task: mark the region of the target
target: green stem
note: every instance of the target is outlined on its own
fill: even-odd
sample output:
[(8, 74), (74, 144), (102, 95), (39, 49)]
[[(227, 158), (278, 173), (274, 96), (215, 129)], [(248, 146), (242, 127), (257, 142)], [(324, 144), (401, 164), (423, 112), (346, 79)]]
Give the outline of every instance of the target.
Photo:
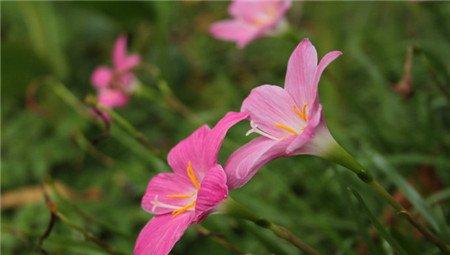
[(101, 162), (105, 165), (108, 166), (112, 166), (114, 163), (114, 159), (113, 159), (107, 155), (97, 149), (85, 136), (81, 130), (75, 130), (72, 132), (72, 136), (74, 140), (82, 150), (88, 153), (99, 160)]
[(446, 254), (449, 254), (449, 249), (446, 244), (435, 235), (422, 224), (406, 209), (389, 194), (381, 184), (380, 184), (366, 171), (362, 165), (358, 162), (344, 149), (340, 145), (336, 143), (332, 149), (325, 155), (323, 157), (340, 165), (345, 167), (353, 172), (357, 175), (359, 179), (368, 185), (382, 197), (396, 210), (398, 214), (406, 218), (410, 224), (416, 228), (426, 239), (436, 245), (440, 250)]
[(198, 234), (209, 237), (214, 241), (219, 244), (226, 248), (235, 254), (242, 255), (247, 254), (243, 252), (242, 251), (227, 240), (220, 235), (216, 234), (212, 232), (206, 228), (200, 225), (196, 225), (194, 226)]
[(143, 133), (136, 129), (130, 122), (113, 110), (102, 106), (102, 105), (98, 104), (95, 99), (91, 98), (87, 98), (86, 100), (88, 104), (99, 109), (102, 112), (104, 112), (111, 116), (114, 121), (127, 132), (142, 144), (150, 151), (158, 156), (161, 152), (151, 144)]
[(303, 241), (286, 228), (282, 226), (276, 224), (264, 218), (262, 218), (256, 215), (244, 206), (230, 198), (228, 198), (221, 206), (218, 211), (236, 218), (248, 220), (263, 228), (270, 230), (277, 236), (287, 241), (305, 253), (311, 255), (320, 255), (320, 253), (312, 247)]
[[(145, 158), (150, 158), (150, 162), (157, 168), (165, 165), (159, 158), (159, 150), (152, 146), (143, 134), (136, 129), (132, 124), (115, 112), (113, 111), (102, 108), (105, 112), (109, 113), (112, 118), (116, 120), (117, 124), (123, 128), (111, 129), (111, 135), (117, 139), (123, 144), (129, 147), (133, 151), (137, 152)], [(62, 99), (62, 101), (66, 103), (70, 106), (83, 117), (91, 121), (100, 126), (106, 126), (110, 124), (104, 121), (101, 121), (97, 118), (92, 118), (89, 107), (88, 107), (83, 103), (68, 89), (62, 83), (55, 79), (50, 78), (46, 80), (56, 95)], [(88, 97), (87, 100), (90, 105), (98, 109), (96, 100)], [(141, 147), (134, 146), (127, 141), (130, 140), (137, 141)], [(123, 133), (126, 137), (122, 136)]]
[(99, 239), (91, 233), (86, 230), (83, 228), (71, 222), (69, 219), (59, 212), (55, 212), (54, 214), (64, 223), (68, 226), (75, 230), (79, 232), (88, 240), (94, 243), (105, 251), (109, 254), (114, 255), (119, 253), (114, 250), (106, 243)]
[(427, 240), (431, 242), (435, 245), (445, 254), (450, 254), (449, 247), (440, 239), (435, 235), (425, 226), (421, 223), (405, 208), (390, 195), (376, 180), (372, 180), (369, 184), (373, 190), (374, 190), (381, 196), (386, 199), (391, 206), (396, 210), (399, 215), (405, 217), (407, 221), (421, 233)]
[(69, 105), (80, 115), (85, 117), (89, 116), (89, 111), (85, 105), (78, 100), (78, 98), (73, 95), (71, 91), (66, 88), (62, 83), (56, 80), (50, 78), (47, 82), (49, 82), (49, 84), (52, 88), (55, 94), (60, 97), (63, 101)]
[(373, 179), (370, 173), (367, 172), (362, 165), (358, 162), (341, 146), (336, 142), (331, 149), (324, 155), (322, 157), (328, 160), (338, 164), (350, 170), (356, 174), (360, 180), (366, 183), (370, 183)]
[[(201, 123), (201, 119), (175, 95), (165, 79), (162, 77), (161, 70), (156, 66), (150, 63), (142, 63), (141, 67), (152, 75), (156, 81), (156, 85), (158, 89), (161, 93), (168, 107), (169, 107), (180, 114), (187, 119), (195, 124)], [(142, 93), (144, 97), (150, 99), (148, 100), (154, 101), (153, 98), (158, 95), (155, 95), (154, 91), (150, 91), (142, 86), (138, 91), (138, 93)]]
[(44, 234), (39, 241), (39, 245), (41, 246), (44, 240), (50, 233), (56, 220), (58, 219), (66, 225), (71, 228), (81, 233), (85, 238), (85, 239), (90, 241), (94, 243), (99, 247), (103, 249), (107, 253), (113, 255), (120, 254), (106, 243), (101, 240), (88, 231), (83, 228), (72, 222), (63, 214), (59, 211), (57, 206), (50, 197), (46, 190), (45, 185), (42, 186), (43, 192), (46, 204), (51, 214), (52, 219), (50, 222), (49, 226), (46, 230)]

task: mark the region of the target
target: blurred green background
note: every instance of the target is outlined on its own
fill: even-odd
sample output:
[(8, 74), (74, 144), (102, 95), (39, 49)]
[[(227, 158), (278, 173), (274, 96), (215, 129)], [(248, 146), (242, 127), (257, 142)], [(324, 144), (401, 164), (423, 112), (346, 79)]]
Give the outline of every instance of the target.
[[(203, 123), (213, 124), (228, 111), (236, 111), (251, 89), (262, 84), (283, 84), (287, 61), (291, 52), (303, 37), (309, 37), (322, 57), (329, 50), (340, 50), (345, 54), (328, 67), (321, 80), (320, 93), (328, 125), (335, 137), (401, 201), (420, 217), (440, 237), (449, 242), (450, 194), (449, 72), (450, 3), (394, 2), (369, 3), (343, 2), (294, 2), (287, 17), (292, 29), (292, 35), (259, 39), (243, 50), (237, 50), (234, 44), (216, 40), (208, 34), (208, 27), (213, 22), (227, 17), (227, 2), (187, 2), (1, 2), (1, 110), (2, 115), (1, 176), (2, 207), (1, 254), (106, 254), (105, 250), (89, 240), (69, 222), (93, 235), (119, 254), (130, 254), (137, 234), (151, 216), (140, 208), (140, 200), (149, 179), (159, 171), (169, 171), (164, 159), (171, 147)], [(232, 196), (259, 214), (283, 225), (325, 254), (439, 254), (437, 248), (427, 242), (403, 220), (392, 214), (387, 205), (344, 169), (311, 156), (276, 160), (267, 166), (244, 188), (232, 192)], [(85, 96), (96, 94), (88, 79), (96, 66), (110, 63), (110, 51), (118, 34), (128, 34), (130, 51), (141, 54), (145, 65), (135, 72), (147, 92), (146, 96), (135, 96), (128, 105), (116, 112), (146, 137), (148, 143), (139, 140), (131, 128), (114, 121), (109, 130), (86, 114)], [(202, 224), (210, 230), (221, 235), (244, 252), (254, 254), (299, 254), (290, 245), (250, 223), (214, 214)], [(190, 229), (173, 250), (173, 254), (231, 254), (226, 248)], [(249, 123), (243, 123), (233, 128), (222, 149), (222, 162), (235, 149), (253, 137), (244, 137)], [(41, 238), (49, 224), (50, 213), (43, 198), (42, 184), (67, 222), (57, 220), (48, 237)], [(411, 68), (403, 69), (410, 48)], [(146, 66), (162, 70), (158, 78)], [(347, 187), (351, 187), (363, 198), (359, 201)]]

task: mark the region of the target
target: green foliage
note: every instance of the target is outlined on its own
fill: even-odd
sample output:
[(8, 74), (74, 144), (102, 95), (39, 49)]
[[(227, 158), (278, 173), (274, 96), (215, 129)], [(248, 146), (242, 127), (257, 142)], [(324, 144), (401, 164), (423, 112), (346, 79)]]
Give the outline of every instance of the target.
[[(413, 211), (442, 238), (449, 242), (450, 124), (449, 84), (450, 54), (448, 50), (450, 5), (446, 3), (395, 2), (369, 3), (334, 2), (294, 2), (287, 18), (298, 38), (278, 37), (262, 38), (240, 51), (231, 43), (214, 40), (207, 32), (209, 24), (226, 16), (226, 2), (187, 2), (37, 2), (2, 3), (1, 16), (2, 41), (1, 54), (1, 107), (2, 111), (1, 194), (17, 194), (23, 188), (37, 187), (45, 181), (65, 184), (72, 194), (53, 196), (59, 210), (69, 219), (121, 253), (129, 254), (139, 231), (152, 216), (140, 209), (140, 200), (150, 178), (160, 171), (170, 171), (165, 162), (167, 151), (202, 123), (213, 125), (226, 111), (239, 110), (240, 104), (252, 88), (262, 84), (283, 84), (287, 60), (301, 37), (310, 37), (321, 55), (336, 48), (345, 53), (322, 75), (320, 93), (328, 125), (336, 139), (381, 181), (393, 193), (399, 190), (411, 201)], [(261, 170), (249, 184), (231, 194), (237, 200), (267, 218), (287, 227), (309, 244), (326, 254), (439, 254), (437, 249), (420, 237), (399, 217), (393, 226), (386, 220), (387, 204), (345, 170), (313, 157), (297, 157), (276, 160)], [(109, 130), (91, 118), (84, 98), (95, 93), (89, 81), (92, 70), (98, 65), (110, 63), (110, 52), (115, 38), (122, 33), (129, 35), (131, 49), (141, 55), (144, 62), (158, 67), (170, 90), (166, 92), (157, 79), (147, 68), (139, 68), (136, 73), (145, 90), (117, 113), (125, 122), (115, 121)], [(48, 224), (49, 212), (42, 198), (2, 209), (1, 254), (35, 254), (38, 241)], [(221, 235), (243, 251), (253, 254), (297, 254), (296, 250), (270, 233), (252, 224), (213, 214), (202, 225)], [(51, 254), (105, 254), (104, 250), (84, 238), (81, 233), (58, 220), (42, 247)], [(175, 247), (172, 254), (230, 254), (227, 249), (191, 229)], [(406, 98), (394, 92), (393, 87), (402, 77), (407, 46), (415, 47), (412, 70), (413, 94)], [(247, 122), (232, 129), (220, 154), (223, 161), (235, 149), (252, 138), (243, 136), (248, 128)], [(425, 166), (435, 173), (433, 186), (421, 185), (417, 174)], [(188, 112), (177, 110), (167, 99), (169, 94), (187, 106)], [(144, 136), (148, 144), (140, 142), (133, 128)], [(357, 200), (346, 188), (352, 187)]]

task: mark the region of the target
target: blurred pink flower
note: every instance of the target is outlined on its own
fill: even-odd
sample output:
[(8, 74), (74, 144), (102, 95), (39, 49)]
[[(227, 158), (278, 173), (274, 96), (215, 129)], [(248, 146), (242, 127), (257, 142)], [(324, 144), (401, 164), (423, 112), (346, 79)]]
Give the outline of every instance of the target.
[(135, 88), (134, 80), (135, 80), (134, 74), (132, 73), (132, 69), (138, 65), (140, 61), (140, 56), (136, 54), (127, 55), (127, 40), (125, 36), (119, 36), (115, 43), (115, 44), (112, 54), (112, 59), (113, 67), (100, 66), (95, 69), (91, 77), (91, 82), (98, 92), (98, 101), (102, 106), (110, 108), (121, 107), (125, 105), (129, 100), (129, 96)]
[(329, 152), (330, 147), (336, 143), (329, 132), (325, 124), (322, 113), (322, 107), (319, 102), (318, 91), (318, 84), (322, 73), (329, 64), (343, 53), (337, 51), (333, 51), (326, 54), (317, 65), (317, 51), (308, 39), (304, 39), (293, 52), (288, 63), (284, 89), (278, 86), (264, 85), (254, 88), (242, 104), (241, 111), (249, 114), (251, 129), (247, 134), (256, 133), (261, 135), (240, 148), (231, 155), (224, 167), (228, 177), (228, 187), (233, 188), (240, 187), (250, 180), (258, 169), (268, 162), (278, 157), (305, 154), (324, 156)]
[(285, 13), (289, 8), (291, 4), (291, 0), (234, 0), (229, 7), (228, 11), (232, 18), (232, 19), (216, 22), (210, 28), (210, 33), (218, 39), (236, 42), (239, 48), (243, 48), (252, 41), (258, 38), (274, 33), (283, 22)]
[(161, 173), (152, 178), (142, 200), (142, 207), (147, 211), (155, 215), (142, 230), (137, 239), (133, 254), (138, 255), (150, 254), (155, 255), (163, 255), (168, 254), (175, 244), (181, 237), (189, 225), (200, 222), (218, 206), (228, 195), (227, 178), (223, 169), (218, 163), (218, 154), (222, 143), (229, 128), (247, 117), (247, 114), (230, 112), (219, 121), (212, 130), (206, 125), (201, 127), (174, 147), (168, 154), (168, 162), (174, 173)]

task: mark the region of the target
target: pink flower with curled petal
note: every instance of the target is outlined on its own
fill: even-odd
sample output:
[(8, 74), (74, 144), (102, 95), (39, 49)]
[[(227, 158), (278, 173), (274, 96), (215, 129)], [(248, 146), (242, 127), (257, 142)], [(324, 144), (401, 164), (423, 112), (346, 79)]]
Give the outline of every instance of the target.
[(248, 133), (257, 133), (261, 135), (240, 148), (231, 155), (224, 167), (228, 177), (228, 187), (233, 188), (242, 186), (252, 178), (259, 168), (270, 161), (278, 157), (306, 154), (327, 157), (336, 143), (327, 128), (322, 113), (322, 107), (319, 102), (318, 91), (318, 84), (322, 73), (329, 64), (343, 53), (336, 51), (329, 52), (318, 62), (316, 50), (308, 39), (304, 39), (296, 48), (289, 59), (284, 88), (271, 85), (263, 85), (253, 89), (242, 105), (241, 111), (249, 114), (251, 129)]
[(186, 229), (192, 224), (200, 222), (218, 206), (228, 195), (227, 177), (222, 167), (218, 163), (218, 155), (220, 148), (228, 129), (243, 119), (247, 118), (247, 114), (230, 112), (219, 121), (214, 128), (210, 129), (207, 125), (201, 127), (174, 147), (168, 154), (168, 162), (174, 173), (161, 173), (152, 178), (142, 200), (142, 207), (147, 211), (155, 215), (140, 233), (137, 239), (133, 254), (138, 255), (163, 255), (168, 254), (175, 244), (181, 237)]
[(247, 44), (256, 39), (276, 32), (283, 23), (285, 14), (291, 4), (291, 0), (234, 0), (228, 10), (233, 19), (216, 22), (210, 28), (210, 33), (218, 39), (236, 42), (239, 48), (244, 48)]
[(136, 67), (140, 62), (140, 56), (136, 54), (128, 55), (127, 52), (127, 40), (125, 36), (119, 36), (115, 44), (112, 54), (112, 61), (113, 65), (112, 68), (104, 66), (101, 66), (95, 69), (91, 77), (91, 82), (98, 92), (98, 102), (103, 106), (109, 108), (123, 107), (128, 101), (131, 94), (135, 88), (135, 83), (134, 85), (135, 78), (132, 69)]

